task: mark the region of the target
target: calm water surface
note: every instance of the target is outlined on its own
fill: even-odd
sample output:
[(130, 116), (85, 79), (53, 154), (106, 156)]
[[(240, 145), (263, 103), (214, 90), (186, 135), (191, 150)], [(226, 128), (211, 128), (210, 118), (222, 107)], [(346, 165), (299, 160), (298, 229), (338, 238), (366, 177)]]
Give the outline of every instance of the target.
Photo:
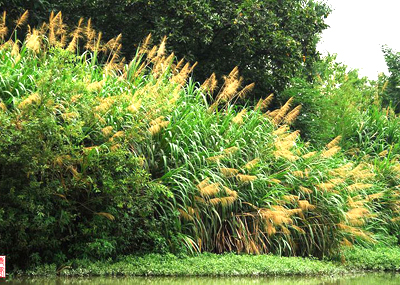
[(286, 285), (292, 284), (299, 285), (324, 284), (340, 284), (363, 285), (381, 285), (392, 284), (400, 285), (400, 274), (382, 273), (366, 273), (368, 274), (346, 276), (324, 277), (237, 277), (222, 278), (198, 277), (186, 278), (188, 277), (165, 277), (161, 278), (153, 277), (128, 277), (124, 278), (114, 277), (108, 277), (104, 278), (100, 277), (92, 278), (67, 278), (63, 277), (57, 278), (37, 278), (17, 279), (5, 281), (0, 281), (0, 284), (19, 285), (64, 285), (125, 285), (132, 284), (145, 285), (175, 285), (179, 284), (196, 285), (227, 285), (232, 284), (236, 285), (249, 284), (263, 284)]

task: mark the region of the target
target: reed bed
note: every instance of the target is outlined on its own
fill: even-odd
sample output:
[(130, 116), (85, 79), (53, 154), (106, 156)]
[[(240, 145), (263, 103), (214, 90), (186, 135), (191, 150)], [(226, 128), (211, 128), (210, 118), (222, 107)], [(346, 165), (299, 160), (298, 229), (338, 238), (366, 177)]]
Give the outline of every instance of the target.
[[(53, 14), (39, 29), (28, 28), (28, 35), (23, 43), (9, 38), (6, 29), (1, 30), (0, 67), (0, 119), (2, 132), (1, 151), (7, 150), (10, 157), (22, 154), (11, 147), (10, 138), (31, 133), (39, 139), (34, 142), (43, 145), (40, 152), (49, 153), (37, 162), (39, 169), (21, 168), (27, 190), (34, 176), (39, 190), (46, 186), (44, 179), (52, 179), (61, 185), (50, 193), (60, 199), (75, 204), (90, 217), (104, 219), (105, 227), (124, 226), (124, 215), (133, 203), (142, 204), (141, 199), (153, 199), (146, 210), (152, 213), (147, 219), (159, 221), (157, 229), (147, 233), (146, 240), (156, 236), (171, 250), (184, 247), (191, 252), (233, 252), (255, 254), (272, 253), (295, 256), (325, 256), (337, 252), (343, 245), (372, 244), (398, 232), (400, 209), (399, 198), (400, 170), (397, 158), (387, 158), (383, 152), (376, 163), (347, 158), (340, 147), (340, 137), (336, 137), (323, 149), (315, 149), (303, 143), (300, 133), (289, 128), (301, 111), (301, 105), (294, 106), (291, 98), (277, 110), (268, 110), (273, 94), (259, 101), (255, 107), (248, 105), (241, 109), (234, 104), (239, 99), (243, 99), (255, 84), (244, 86), (237, 67), (219, 84), (214, 74), (203, 84), (192, 82), (190, 75), (195, 65), (179, 61), (167, 51), (167, 38), (154, 47), (150, 36), (143, 41), (131, 62), (126, 62), (120, 55), (120, 35), (104, 43), (100, 33), (93, 30), (90, 21), (80, 20), (72, 33), (67, 33), (61, 13)], [(114, 153), (119, 153), (117, 161), (110, 158), (107, 181), (97, 176), (93, 163)], [(106, 193), (111, 193), (107, 198), (116, 205), (111, 212), (91, 202)], [(130, 240), (131, 244), (104, 254), (127, 253), (135, 247), (136, 240)], [(9, 161), (3, 157), (1, 175), (11, 181), (13, 173), (3, 170)], [(130, 185), (131, 175), (141, 173), (147, 178)], [(71, 229), (80, 223), (78, 219), (71, 219), (66, 222)], [(54, 125), (55, 134), (45, 132), (49, 122)], [(115, 188), (119, 185), (129, 185), (126, 191), (121, 193)], [(112, 230), (112, 235), (101, 237), (106, 241), (115, 240), (110, 236), (121, 233)], [(31, 141), (21, 140), (20, 147), (29, 148)], [(127, 229), (134, 235), (137, 230), (131, 223)], [(17, 32), (24, 21), (20, 21), (12, 33)], [(1, 190), (8, 193), (10, 189), (2, 183)], [(56, 135), (63, 138), (51, 142)], [(113, 185), (116, 176), (119, 182)], [(62, 185), (69, 181), (68, 187)]]

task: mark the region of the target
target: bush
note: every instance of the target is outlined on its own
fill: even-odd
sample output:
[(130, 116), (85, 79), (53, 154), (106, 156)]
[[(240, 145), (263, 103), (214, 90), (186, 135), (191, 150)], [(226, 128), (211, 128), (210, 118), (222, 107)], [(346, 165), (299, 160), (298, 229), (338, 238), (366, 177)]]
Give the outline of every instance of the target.
[[(165, 251), (172, 245), (167, 240), (166, 220), (158, 219), (157, 206), (167, 200), (168, 191), (159, 184), (151, 182), (149, 174), (144, 167), (144, 159), (137, 154), (135, 145), (138, 141), (136, 128), (140, 125), (130, 113), (119, 113), (120, 105), (110, 103), (116, 101), (116, 90), (126, 90), (127, 85), (119, 81), (118, 77), (106, 76), (103, 69), (94, 65), (95, 60), (87, 55), (78, 57), (63, 49), (47, 47), (39, 42), (38, 54), (26, 41), (20, 51), (17, 43), (5, 44), (0, 51), (1, 100), (0, 123), (0, 194), (0, 221), (3, 226), (0, 230), (0, 247), (8, 257), (12, 268), (32, 266), (39, 263), (54, 262), (60, 265), (71, 257), (106, 258), (125, 253), (157, 251)], [(91, 85), (86, 80), (93, 81)]]

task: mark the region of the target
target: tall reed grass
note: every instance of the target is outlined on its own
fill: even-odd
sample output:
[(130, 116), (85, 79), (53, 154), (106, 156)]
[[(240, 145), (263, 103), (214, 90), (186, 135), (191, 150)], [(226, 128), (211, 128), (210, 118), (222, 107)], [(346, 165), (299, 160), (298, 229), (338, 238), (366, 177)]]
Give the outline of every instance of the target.
[[(80, 20), (70, 37), (59, 12), (38, 29), (29, 28), (24, 43), (7, 39), (7, 31), (3, 31), (0, 52), (0, 118), (2, 133), (0, 145), (9, 152), (2, 160), (2, 178), (11, 179), (13, 174), (4, 170), (10, 158), (21, 154), (10, 146), (10, 139), (31, 129), (46, 156), (41, 160), (32, 157), (39, 169), (21, 168), (22, 175), (34, 178), (40, 190), (50, 178), (62, 185), (67, 176), (71, 188), (60, 186), (50, 193), (61, 200), (73, 201), (89, 211), (90, 215), (120, 226), (134, 235), (138, 234), (135, 223), (125, 223), (126, 210), (134, 204), (140, 205), (145, 195), (147, 207), (132, 214), (158, 221), (158, 236), (143, 229), (139, 235), (166, 240), (164, 245), (173, 248), (177, 242), (193, 252), (241, 252), (255, 254), (269, 253), (321, 257), (337, 251), (340, 247), (358, 243), (371, 244), (390, 234), (398, 234), (400, 207), (398, 196), (399, 170), (397, 158), (385, 159), (383, 153), (380, 163), (347, 158), (339, 146), (340, 137), (335, 138), (323, 148), (316, 149), (302, 142), (299, 131), (291, 131), (289, 127), (300, 113), (301, 105), (295, 106), (291, 98), (277, 110), (267, 110), (274, 95), (267, 96), (254, 107), (247, 105), (242, 109), (233, 104), (239, 98), (244, 98), (254, 85), (243, 86), (238, 69), (234, 68), (222, 83), (217, 83), (214, 74), (203, 84), (193, 82), (189, 77), (195, 66), (178, 60), (166, 51), (167, 38), (156, 46), (151, 45), (151, 35), (143, 41), (131, 61), (127, 62), (119, 55), (121, 35), (105, 43), (100, 34), (91, 28), (91, 21)], [(107, 170), (107, 181), (99, 176), (93, 163), (102, 158), (107, 159), (111, 153), (119, 153), (118, 159), (109, 159), (110, 167), (115, 162), (115, 169)], [(115, 203), (112, 214), (98, 204), (94, 210), (90, 205), (101, 196)], [(150, 177), (131, 185), (131, 173)], [(51, 134), (45, 130), (49, 120), (57, 127)], [(136, 240), (131, 240), (122, 253), (134, 249)], [(2, 193), (19, 192), (2, 184)], [(79, 225), (79, 219), (70, 219), (67, 223), (70, 227)], [(29, 148), (31, 142), (22, 140), (19, 147)], [(23, 186), (28, 190), (32, 182), (29, 178)], [(221, 86), (219, 93), (211, 96), (217, 85)], [(63, 139), (51, 143), (51, 139), (58, 136)], [(383, 176), (390, 172), (390, 180)], [(127, 191), (118, 192), (118, 186)], [(128, 163), (133, 158), (137, 164)]]

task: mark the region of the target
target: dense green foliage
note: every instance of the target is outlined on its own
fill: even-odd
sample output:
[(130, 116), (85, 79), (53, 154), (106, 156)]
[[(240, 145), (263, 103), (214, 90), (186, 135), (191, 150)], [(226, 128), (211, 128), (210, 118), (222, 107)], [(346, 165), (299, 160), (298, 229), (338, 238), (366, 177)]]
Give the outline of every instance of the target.
[[(24, 46), (21, 51), (19, 60), (12, 55), (12, 50), (3, 48), (0, 52), (1, 63), (0, 67), (2, 111), (0, 115), (1, 134), (0, 145), (0, 188), (1, 194), (0, 209), (0, 221), (4, 226), (0, 231), (0, 246), (8, 255), (11, 266), (52, 262), (62, 263), (72, 256), (107, 257), (123, 253), (165, 250), (167, 245), (159, 229), (168, 222), (156, 219), (155, 208), (168, 193), (164, 188), (150, 181), (149, 173), (143, 169), (143, 158), (133, 155), (136, 147), (130, 142), (137, 135), (135, 118), (128, 115), (121, 117), (117, 106), (111, 111), (102, 114), (102, 108), (109, 103), (102, 101), (104, 94), (88, 88), (83, 81), (101, 79), (103, 70), (85, 62), (86, 57), (78, 58), (63, 50), (51, 49), (44, 54), (37, 56)], [(110, 78), (104, 85), (104, 92), (109, 95), (119, 88), (127, 88), (126, 84), (116, 82), (117, 78)], [(120, 132), (122, 128), (126, 129), (130, 125), (131, 132)]]
[[(93, 23), (108, 39), (120, 33), (124, 36), (123, 44), (125, 55), (129, 57), (135, 49), (134, 45), (141, 41), (148, 33), (152, 33), (155, 39), (160, 39), (164, 36), (168, 36), (168, 44), (179, 58), (183, 57), (191, 62), (199, 62), (195, 72), (196, 79), (201, 81), (208, 77), (211, 71), (216, 73), (219, 77), (229, 72), (235, 65), (239, 67), (246, 82), (257, 82), (255, 94), (261, 97), (272, 92), (282, 92), (294, 75), (308, 75), (314, 63), (319, 58), (316, 49), (319, 34), (328, 26), (324, 22), (330, 10), (326, 5), (314, 0), (301, 1), (255, 0), (238, 1), (226, 0), (221, 1), (187, 0), (150, 1), (146, 0), (91, 1), (85, 0), (63, 1), (48, 0), (34, 8), (35, 18), (48, 16), (49, 10), (63, 11), (67, 23), (71, 25), (76, 23), (80, 17), (92, 18)], [(25, 7), (23, 1), (17, 1), (14, 5), (10, 3), (4, 7), (10, 11), (10, 6)], [(32, 8), (30, 4), (26, 9)]]
[[(43, 262), (64, 264), (71, 258), (102, 259), (143, 252), (200, 252), (273, 253), (289, 256), (312, 256), (321, 257), (336, 255), (343, 246), (358, 244), (368, 246), (376, 242), (392, 245), (399, 242), (400, 226), (400, 167), (398, 159), (397, 118), (390, 109), (382, 110), (379, 92), (364, 79), (359, 79), (356, 72), (347, 73), (344, 66), (336, 64), (330, 56), (315, 66), (316, 80), (312, 84), (300, 79), (294, 79), (291, 87), (285, 91), (288, 101), (276, 110), (267, 110), (274, 96), (261, 99), (256, 106), (246, 105), (242, 109), (235, 105), (236, 101), (244, 98), (254, 86), (250, 84), (242, 88), (242, 80), (236, 67), (224, 79), (218, 92), (212, 93), (218, 84), (214, 74), (201, 85), (188, 78), (194, 66), (176, 61), (174, 54), (167, 55), (165, 39), (157, 46), (150, 46), (151, 37), (146, 38), (129, 64), (120, 60), (121, 36), (104, 43), (88, 22), (80, 22), (71, 33), (67, 33), (60, 14), (51, 14), (49, 22), (38, 30), (30, 29), (25, 41), (20, 43), (15, 35), (23, 24), (21, 19), (13, 32), (2, 29), (0, 55), (0, 222), (8, 227), (0, 228), (0, 247), (5, 249), (13, 268), (33, 266)], [(297, 125), (313, 145), (302, 140), (299, 131), (289, 130)], [(295, 124), (301, 106), (295, 104), (302, 104), (305, 112)]]

